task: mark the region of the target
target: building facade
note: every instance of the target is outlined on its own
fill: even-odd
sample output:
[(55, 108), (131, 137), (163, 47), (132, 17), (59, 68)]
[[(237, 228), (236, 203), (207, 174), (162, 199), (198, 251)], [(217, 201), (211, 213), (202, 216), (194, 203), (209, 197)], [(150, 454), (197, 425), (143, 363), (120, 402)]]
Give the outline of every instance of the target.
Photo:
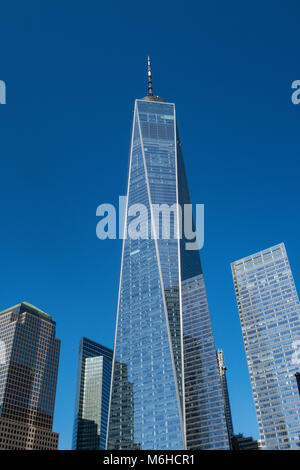
[[(149, 78), (148, 94), (145, 98), (136, 100), (135, 104), (131, 142), (125, 228), (122, 256), (117, 317), (108, 442), (108, 449), (228, 449), (229, 445), (224, 408), (224, 403), (203, 274), (198, 250), (188, 250), (185, 232), (180, 239), (178, 235), (179, 209), (190, 203), (190, 199), (177, 123), (175, 105), (153, 95), (150, 66), (147, 74)], [(154, 206), (163, 204), (174, 209), (170, 217), (170, 232), (166, 235), (162, 214), (155, 219)], [(140, 236), (136, 237), (130, 236), (132, 224), (137, 224), (130, 215), (136, 204), (141, 205), (147, 209), (139, 218)]]
[(231, 437), (232, 444), (232, 450), (253, 450), (258, 451), (256, 450), (261, 450), (261, 445), (260, 441), (255, 440), (251, 437), (246, 437), (242, 434), (237, 434)]
[(225, 409), (225, 414), (227, 426), (228, 434), (230, 442), (230, 446), (232, 450), (260, 450), (260, 441), (255, 440), (251, 437), (245, 437), (242, 433), (234, 434), (233, 424), (231, 410), (229, 393), (227, 379), (226, 374), (227, 368), (225, 364), (223, 351), (218, 349), (217, 355), (219, 370), (221, 381), (224, 399)]
[(220, 377), (221, 378), (221, 382), (224, 400), (225, 408), (225, 414), (228, 432), (229, 437), (230, 441), (233, 435), (234, 435), (232, 418), (230, 402), (229, 395), (227, 380), (226, 373), (227, 369), (225, 364), (223, 351), (218, 349), (217, 353), (217, 357)]
[(106, 442), (109, 402), (110, 396), (111, 374), (113, 351), (110, 349), (84, 337), (80, 342), (78, 357), (77, 388), (76, 393), (75, 411), (73, 431), (73, 441), (72, 446), (73, 450), (104, 450), (106, 446)]
[(56, 450), (58, 446), (58, 434), (52, 431), (60, 346), (60, 341), (55, 337), (56, 325), (50, 316), (27, 302), (23, 302), (19, 304), (0, 312), (0, 338), (1, 348), (0, 371), (0, 450)]
[(297, 357), (297, 347), (300, 337), (300, 304), (284, 243), (277, 245), (232, 263), (232, 271), (247, 359), (261, 439), (262, 449), (300, 449), (300, 401), (295, 374), (299, 368)]

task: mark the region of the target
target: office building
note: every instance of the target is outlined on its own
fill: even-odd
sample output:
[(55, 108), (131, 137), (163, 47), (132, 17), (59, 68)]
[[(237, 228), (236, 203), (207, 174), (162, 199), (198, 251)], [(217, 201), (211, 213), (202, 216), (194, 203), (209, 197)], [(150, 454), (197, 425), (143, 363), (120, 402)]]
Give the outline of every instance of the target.
[(261, 450), (261, 448), (260, 441), (255, 440), (251, 437), (246, 437), (242, 434), (237, 434), (231, 437), (232, 444), (232, 450)]
[(233, 428), (231, 409), (229, 396), (227, 380), (226, 373), (227, 368), (226, 368), (224, 359), (224, 355), (222, 350), (218, 350), (217, 353), (217, 357), (220, 376), (224, 400), (225, 408), (225, 414), (228, 432), (229, 438), (230, 440), (234, 433)]
[(300, 304), (286, 250), (283, 243), (259, 252), (232, 263), (232, 271), (248, 365), (261, 439), (262, 449), (299, 449), (300, 443), (300, 399), (295, 375), (299, 368), (298, 362), (295, 358), (300, 337)]
[(77, 386), (76, 395), (74, 425), (73, 428), (73, 450), (104, 450), (106, 446), (107, 425), (110, 394), (112, 360), (114, 352), (110, 349), (84, 337), (80, 342), (78, 357)]
[[(199, 251), (189, 249), (186, 233), (182, 230), (182, 239), (178, 236), (180, 224), (180, 208), (185, 210), (184, 204), (190, 204), (190, 200), (178, 127), (175, 105), (153, 95), (151, 69), (148, 62), (148, 96), (135, 101), (130, 153), (125, 230), (127, 235), (123, 243), (115, 343), (115, 352), (108, 438), (108, 449), (229, 449), (229, 444), (221, 383), (218, 368), (216, 352)], [(170, 232), (166, 236), (163, 216), (155, 219), (154, 206), (163, 204), (170, 209), (175, 203), (175, 209), (170, 216)], [(147, 209), (140, 216), (140, 237), (130, 236), (132, 225), (131, 211), (137, 203)], [(119, 384), (124, 376), (124, 384)]]
[(27, 302), (23, 302), (19, 304), (0, 312), (0, 339), (1, 349), (0, 372), (0, 450), (56, 450), (58, 446), (58, 434), (52, 432), (60, 346), (60, 340), (55, 337), (56, 331), (56, 325), (50, 316)]
[(230, 403), (228, 387), (226, 374), (227, 368), (224, 361), (224, 355), (222, 350), (218, 350), (217, 355), (219, 370), (221, 381), (224, 399), (225, 407), (225, 413), (228, 433), (230, 441), (230, 446), (232, 450), (260, 450), (260, 443), (251, 437), (244, 437), (242, 433), (236, 434), (234, 433)]

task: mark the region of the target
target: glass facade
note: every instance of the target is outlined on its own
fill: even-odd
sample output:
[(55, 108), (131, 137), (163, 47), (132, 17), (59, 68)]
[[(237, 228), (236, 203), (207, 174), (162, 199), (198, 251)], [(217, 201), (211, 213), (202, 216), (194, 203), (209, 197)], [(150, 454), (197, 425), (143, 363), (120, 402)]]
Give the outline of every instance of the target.
[(104, 450), (106, 446), (106, 442), (109, 402), (110, 395), (111, 373), (113, 352), (112, 350), (86, 338), (82, 338), (79, 346), (78, 363), (77, 388), (75, 408), (75, 414), (73, 430), (73, 450)]
[[(178, 205), (190, 203), (182, 153), (176, 121), (175, 105), (147, 97), (135, 102), (127, 196), (127, 214), (125, 225), (127, 236), (123, 243), (118, 305), (108, 441), (108, 449), (180, 449), (229, 448), (222, 392), (199, 252), (186, 250), (184, 236), (180, 241), (177, 236), (179, 213)], [(132, 218), (128, 210), (136, 204), (143, 204), (148, 210), (140, 215), (140, 235), (134, 238), (130, 236)], [(173, 208), (170, 217), (170, 234), (164, 234), (163, 215), (154, 215), (154, 206), (163, 204)]]
[(52, 428), (55, 400), (60, 345), (60, 341), (55, 337), (56, 325), (50, 316), (27, 302), (23, 302), (0, 313), (0, 340), (5, 349), (4, 359), (0, 360), (0, 449), (39, 450), (47, 449), (53, 450), (58, 448), (58, 434), (52, 432)]
[(284, 244), (283, 243), (232, 263), (232, 271), (250, 376), (261, 439), (262, 449), (299, 449), (300, 443), (300, 400), (295, 375), (299, 368), (299, 363), (293, 360), (300, 337), (300, 304)]

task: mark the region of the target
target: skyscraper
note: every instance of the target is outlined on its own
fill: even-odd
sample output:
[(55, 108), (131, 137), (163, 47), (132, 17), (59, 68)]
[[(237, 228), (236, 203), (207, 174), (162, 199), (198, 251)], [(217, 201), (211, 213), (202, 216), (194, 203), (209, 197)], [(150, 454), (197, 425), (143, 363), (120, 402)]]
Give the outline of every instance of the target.
[(77, 385), (74, 422), (73, 431), (73, 450), (104, 450), (106, 446), (106, 438), (110, 392), (113, 351), (110, 349), (84, 337), (80, 342), (78, 357)]
[[(168, 103), (153, 94), (150, 64), (148, 60), (148, 96), (135, 102), (131, 142), (125, 228), (122, 256), (117, 317), (108, 442), (108, 449), (228, 449), (229, 445), (224, 409), (224, 402), (202, 269), (198, 250), (188, 250), (185, 232), (179, 238), (179, 213), (184, 204), (190, 204), (190, 200), (174, 103)], [(140, 237), (130, 237), (132, 219), (131, 210), (136, 204), (145, 206), (147, 210), (140, 215)], [(163, 205), (174, 210), (168, 215), (171, 222), (170, 236), (164, 236), (163, 213), (155, 220), (154, 205)], [(151, 228), (152, 237), (147, 236), (145, 227)]]
[(58, 446), (58, 434), (52, 432), (52, 428), (55, 400), (60, 344), (60, 340), (55, 337), (56, 325), (50, 316), (27, 302), (23, 302), (19, 304), (0, 312), (0, 340), (2, 353), (0, 363), (0, 449), (15, 450), (55, 450)]
[(227, 368), (225, 365), (223, 350), (218, 350), (217, 353), (218, 364), (222, 387), (225, 406), (225, 414), (227, 426), (228, 433), (231, 447), (232, 450), (260, 450), (260, 443), (251, 437), (246, 437), (242, 434), (234, 434), (232, 418), (230, 402), (227, 380), (226, 374)]
[(229, 396), (227, 380), (226, 373), (227, 368), (226, 368), (224, 359), (224, 355), (222, 350), (218, 350), (217, 353), (217, 357), (220, 376), (225, 406), (225, 414), (228, 432), (230, 440), (234, 433), (233, 428), (231, 409)]
[(300, 449), (300, 401), (295, 374), (300, 366), (294, 359), (296, 346), (299, 342), (300, 326), (300, 304), (284, 244), (282, 243), (232, 263), (232, 271), (247, 359), (262, 445), (262, 449)]

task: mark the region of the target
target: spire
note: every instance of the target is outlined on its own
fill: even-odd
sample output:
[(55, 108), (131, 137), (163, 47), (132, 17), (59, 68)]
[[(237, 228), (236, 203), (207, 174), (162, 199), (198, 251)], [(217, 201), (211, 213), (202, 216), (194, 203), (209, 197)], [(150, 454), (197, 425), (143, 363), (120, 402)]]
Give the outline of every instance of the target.
[(148, 96), (153, 96), (152, 80), (151, 65), (150, 58), (148, 55)]
[(148, 101), (155, 101), (164, 102), (164, 100), (158, 96), (155, 96), (153, 93), (152, 82), (152, 78), (151, 65), (150, 58), (148, 55), (148, 95), (141, 99)]

